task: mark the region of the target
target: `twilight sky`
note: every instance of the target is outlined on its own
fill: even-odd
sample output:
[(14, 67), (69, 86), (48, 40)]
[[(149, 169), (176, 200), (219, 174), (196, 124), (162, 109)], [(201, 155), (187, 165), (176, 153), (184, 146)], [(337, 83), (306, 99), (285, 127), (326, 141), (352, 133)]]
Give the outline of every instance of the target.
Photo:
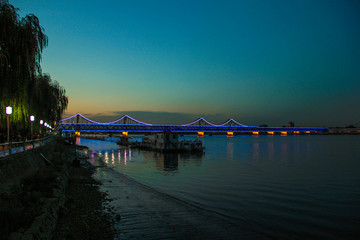
[(42, 64), (43, 72), (48, 73), (66, 89), (70, 100), (66, 116), (79, 112), (95, 120), (110, 121), (127, 114), (145, 122), (156, 123), (186, 123), (203, 116), (211, 122), (220, 123), (231, 117), (246, 125), (267, 124), (273, 126), (281, 126), (292, 120), (296, 126), (331, 126), (360, 125), (360, 0), (263, 0), (231, 1), (223, 0), (156, 1), (118, 0), (114, 1), (56, 0), (10, 0), (11, 4), (20, 9), (20, 17), (33, 12), (38, 18), (49, 38), (49, 45), (44, 51)]

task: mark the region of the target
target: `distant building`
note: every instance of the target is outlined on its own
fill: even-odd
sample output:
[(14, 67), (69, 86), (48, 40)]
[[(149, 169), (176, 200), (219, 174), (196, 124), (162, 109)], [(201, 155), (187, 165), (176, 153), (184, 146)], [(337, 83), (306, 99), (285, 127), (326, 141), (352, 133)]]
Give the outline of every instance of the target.
[(294, 127), (294, 125), (295, 127), (294, 122), (288, 122), (286, 125), (286, 127)]
[(336, 127), (338, 128), (331, 128), (329, 129), (329, 133), (334, 134), (360, 134), (360, 128), (342, 128)]
[[(180, 143), (178, 140), (178, 134), (176, 134), (168, 132), (161, 132), (163, 133), (159, 133), (148, 135), (143, 137), (141, 145), (137, 145), (141, 148), (145, 149), (149, 149), (157, 151), (172, 152), (203, 152), (204, 148), (201, 141), (199, 140), (182, 140)], [(133, 146), (136, 147), (136, 145)]]
[(177, 134), (165, 133), (157, 133), (155, 134), (150, 135), (143, 137), (142, 141), (144, 146), (147, 147), (152, 148), (165, 150), (178, 148), (177, 147), (178, 143), (178, 136)]

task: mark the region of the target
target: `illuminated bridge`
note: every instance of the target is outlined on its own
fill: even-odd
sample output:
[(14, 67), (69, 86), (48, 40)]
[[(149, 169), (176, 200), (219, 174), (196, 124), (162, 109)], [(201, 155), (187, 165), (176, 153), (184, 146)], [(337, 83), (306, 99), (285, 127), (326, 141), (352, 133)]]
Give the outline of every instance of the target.
[(106, 133), (121, 133), (125, 134), (130, 133), (170, 132), (177, 133), (195, 133), (199, 134), (210, 133), (226, 133), (229, 135), (236, 133), (250, 133), (255, 134), (264, 133), (268, 134), (281, 133), (281, 134), (306, 133), (327, 132), (329, 128), (317, 127), (269, 127), (247, 126), (239, 123), (233, 119), (229, 119), (224, 123), (219, 125), (213, 124), (202, 118), (200, 118), (193, 122), (181, 125), (173, 125), (151, 124), (139, 121), (127, 115), (125, 115), (116, 121), (105, 123), (96, 122), (78, 113), (78, 114), (72, 116), (61, 120), (56, 126), (56, 130), (60, 130), (63, 132), (74, 132), (93, 133), (97, 132)]

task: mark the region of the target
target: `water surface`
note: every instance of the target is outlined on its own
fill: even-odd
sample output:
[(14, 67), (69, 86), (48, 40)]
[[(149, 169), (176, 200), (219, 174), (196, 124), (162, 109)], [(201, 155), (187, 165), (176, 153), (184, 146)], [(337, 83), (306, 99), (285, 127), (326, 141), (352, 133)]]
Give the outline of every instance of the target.
[(82, 139), (80, 143), (86, 145), (103, 156), (105, 163), (116, 171), (122, 173), (143, 184), (219, 216), (241, 227), (245, 227), (269, 237), (293, 239), (315, 238), (336, 239), (342, 238), (353, 239), (360, 237), (360, 140), (359, 136), (344, 135), (338, 136), (312, 135), (304, 136), (242, 136), (234, 137), (214, 136), (201, 138), (206, 148), (205, 154), (167, 154), (123, 148), (119, 148), (116, 144)]

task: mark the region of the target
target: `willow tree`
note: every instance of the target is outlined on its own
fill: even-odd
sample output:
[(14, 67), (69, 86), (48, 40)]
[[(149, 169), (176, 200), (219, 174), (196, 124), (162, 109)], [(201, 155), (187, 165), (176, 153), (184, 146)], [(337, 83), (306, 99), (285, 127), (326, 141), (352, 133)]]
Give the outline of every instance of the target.
[(62, 113), (66, 110), (68, 103), (68, 98), (66, 95), (66, 90), (62, 87), (61, 87), (57, 81), (52, 81), (51, 77), (47, 73), (42, 75), (36, 76), (35, 81), (35, 85), (32, 92), (33, 98), (32, 97), (34, 108), (38, 117), (52, 123), (59, 120)]
[[(48, 39), (36, 16), (32, 14), (20, 18), (18, 14), (18, 9), (11, 5), (8, 0), (0, 0), (0, 99), (0, 125), (3, 130), (5, 123), (5, 107), (8, 105), (13, 106), (12, 123), (19, 128), (26, 128), (29, 117), (31, 114), (39, 116), (45, 114), (46, 111), (50, 111), (52, 115), (43, 115), (44, 119), (48, 118), (48, 121), (57, 121), (60, 117), (60, 113), (52, 114), (52, 112), (64, 111), (67, 106), (67, 98), (65, 94), (65, 90), (56, 83), (53, 83), (49, 75), (43, 75), (41, 68), (41, 57), (44, 49), (48, 43)], [(45, 104), (38, 100), (38, 95), (45, 95), (50, 91), (54, 97), (45, 107), (47, 110), (42, 109)], [(41, 85), (38, 81), (48, 81), (48, 85)], [(39, 85), (43, 87), (38, 89)]]

